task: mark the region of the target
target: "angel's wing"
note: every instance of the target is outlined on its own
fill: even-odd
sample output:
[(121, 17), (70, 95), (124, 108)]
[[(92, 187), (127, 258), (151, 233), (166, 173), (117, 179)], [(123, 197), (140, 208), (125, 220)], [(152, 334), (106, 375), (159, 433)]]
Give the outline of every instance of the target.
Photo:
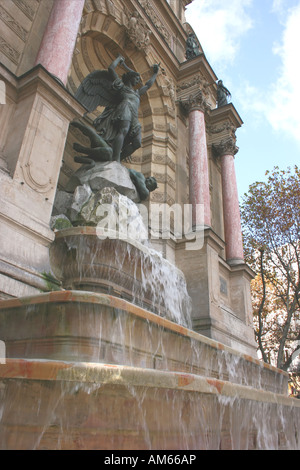
[(83, 80), (78, 89), (75, 95), (76, 99), (84, 105), (89, 111), (89, 112), (93, 112), (98, 106), (108, 106), (114, 104), (118, 101), (117, 98), (117, 92), (112, 86), (112, 80), (108, 71), (104, 70), (97, 70), (92, 72)]

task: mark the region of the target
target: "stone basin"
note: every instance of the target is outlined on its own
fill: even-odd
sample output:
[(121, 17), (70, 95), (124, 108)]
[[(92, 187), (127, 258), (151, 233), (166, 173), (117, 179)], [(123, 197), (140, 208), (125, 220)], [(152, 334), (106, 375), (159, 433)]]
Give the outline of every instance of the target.
[(96, 227), (74, 227), (57, 231), (55, 240), (50, 249), (50, 258), (52, 269), (55, 275), (62, 283), (63, 288), (69, 290), (80, 290), (104, 293), (122, 298), (185, 326), (191, 326), (190, 311), (190, 300), (187, 290), (184, 276), (181, 271), (162, 257), (159, 253), (145, 245), (136, 241), (128, 239), (124, 240), (119, 238), (116, 232), (114, 238), (100, 239)]
[(98, 293), (79, 291), (60, 291), (24, 298), (6, 300), (0, 303), (1, 336), (6, 346), (6, 361), (0, 364), (0, 401), (1, 405), (0, 450), (38, 449), (59, 450), (81, 449), (90, 450), (142, 450), (300, 449), (299, 435), (300, 401), (287, 396), (288, 374), (149, 311), (119, 298)]

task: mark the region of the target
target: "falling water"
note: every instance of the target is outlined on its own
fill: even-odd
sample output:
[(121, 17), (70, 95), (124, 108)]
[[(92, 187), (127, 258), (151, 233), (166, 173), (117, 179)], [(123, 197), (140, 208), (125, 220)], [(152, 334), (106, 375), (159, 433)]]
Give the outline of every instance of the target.
[[(255, 449), (259, 450), (300, 449), (299, 434), (299, 407), (285, 406), (280, 403), (251, 400), (240, 395), (232, 396), (204, 393), (200, 391), (187, 391), (164, 386), (163, 374), (160, 379), (161, 385), (148, 383), (132, 384), (128, 378), (122, 380), (122, 370), (115, 369), (95, 382), (84, 382), (84, 374), (81, 381), (26, 381), (19, 379), (7, 380), (0, 389), (1, 403), (5, 403), (0, 426), (0, 448), (43, 449), (89, 449), (118, 450), (127, 449), (166, 450), (170, 449), (193, 450), (216, 450), (223, 449), (242, 450)], [(119, 380), (110, 382), (111, 377), (120, 376)], [(23, 431), (21, 423), (27, 423)]]
[(191, 307), (184, 277), (180, 271), (145, 243), (118, 238), (101, 240), (94, 229), (65, 230), (57, 236), (54, 258), (61, 265), (56, 270), (68, 291), (21, 300), (19, 306), (8, 301), (0, 311), (0, 319), (9, 359), (2, 379), (0, 366), (0, 449), (93, 449), (114, 450), (145, 449), (149, 450), (300, 449), (300, 405), (285, 396), (285, 378), (283, 374), (216, 342), (191, 331)]
[[(82, 234), (79, 229), (78, 233), (74, 235), (74, 229), (61, 231), (59, 239), (64, 245), (63, 250), (56, 255), (53, 263), (53, 270), (62, 281), (65, 288), (111, 293), (119, 296), (171, 320), (181, 325), (191, 328), (191, 300), (188, 293), (185, 279), (182, 272), (163, 257), (161, 253), (153, 249), (148, 240), (144, 238), (146, 230), (141, 216), (136, 214), (136, 205), (128, 199), (131, 217), (134, 217), (135, 223), (124, 232), (110, 230), (106, 232), (107, 237), (102, 235), (101, 226), (90, 230), (91, 236)], [(127, 199), (123, 196), (121, 200), (124, 206)], [(106, 290), (103, 284), (105, 276)], [(131, 238), (135, 233), (137, 239)], [(102, 282), (98, 281), (102, 277)]]

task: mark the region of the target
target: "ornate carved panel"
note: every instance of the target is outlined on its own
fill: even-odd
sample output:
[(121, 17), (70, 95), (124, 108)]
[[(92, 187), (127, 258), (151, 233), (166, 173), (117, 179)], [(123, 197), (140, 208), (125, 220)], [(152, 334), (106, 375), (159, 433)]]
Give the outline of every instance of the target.
[(31, 188), (40, 193), (46, 193), (53, 188), (54, 182), (56, 178), (57, 170), (55, 163), (58, 155), (62, 153), (64, 144), (65, 124), (63, 120), (59, 117), (56, 110), (41, 100), (40, 100), (34, 113), (28, 137), (26, 141), (26, 145), (23, 151), (21, 167), (25, 181)]

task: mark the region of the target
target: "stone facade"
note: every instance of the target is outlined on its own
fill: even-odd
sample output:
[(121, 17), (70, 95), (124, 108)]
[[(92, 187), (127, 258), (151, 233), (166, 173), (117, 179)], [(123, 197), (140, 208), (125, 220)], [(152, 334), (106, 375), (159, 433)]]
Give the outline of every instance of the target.
[[(217, 78), (199, 43), (200, 55), (189, 60), (185, 58), (186, 39), (193, 29), (185, 22), (184, 11), (190, 0), (72, 0), (6, 0), (0, 8), (1, 41), (0, 46), (0, 79), (6, 88), (6, 105), (1, 105), (0, 148), (1, 242), (0, 265), (0, 298), (5, 299), (34, 294), (47, 289), (43, 274), (50, 271), (49, 248), (54, 239), (54, 232), (49, 228), (56, 190), (64, 191), (71, 176), (80, 166), (74, 162), (73, 142), (85, 144), (84, 137), (69, 123), (76, 118), (83, 117), (86, 111), (74, 98), (74, 93), (83, 79), (93, 70), (106, 69), (118, 54), (122, 54), (130, 67), (140, 73), (144, 84), (150, 78), (152, 65), (160, 62), (160, 72), (154, 85), (141, 101), (139, 116), (143, 131), (141, 148), (135, 152), (128, 166), (158, 180), (158, 189), (152, 193), (146, 204), (204, 204), (204, 246), (198, 251), (186, 250), (186, 240), (177, 238), (155, 240), (153, 244), (171, 262), (184, 272), (193, 304), (193, 329), (248, 354), (256, 354), (251, 316), (250, 281), (252, 274), (243, 260), (233, 155), (237, 153), (236, 132), (243, 122), (232, 103), (220, 108), (216, 108)], [(99, 114), (98, 110), (84, 117), (88, 124)], [(194, 217), (193, 226), (199, 230), (198, 221)], [(77, 6), (76, 12), (70, 10), (75, 1)]]

